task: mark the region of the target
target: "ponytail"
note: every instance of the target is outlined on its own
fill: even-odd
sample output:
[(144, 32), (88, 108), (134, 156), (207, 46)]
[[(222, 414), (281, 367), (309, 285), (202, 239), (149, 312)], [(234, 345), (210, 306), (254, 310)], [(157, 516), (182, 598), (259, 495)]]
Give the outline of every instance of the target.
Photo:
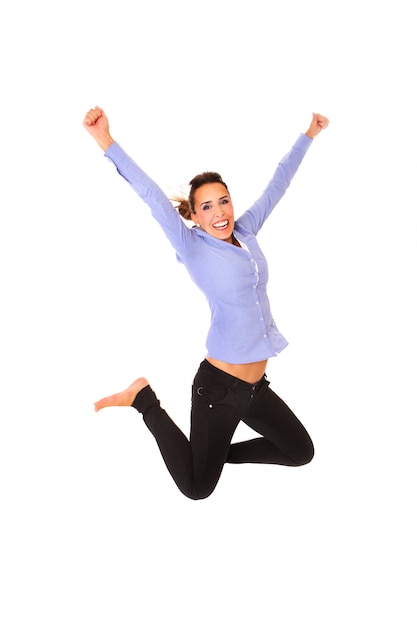
[(176, 208), (183, 219), (188, 220), (192, 220), (191, 216), (192, 212), (189, 200), (184, 197), (176, 196), (171, 198), (172, 201), (176, 203)]

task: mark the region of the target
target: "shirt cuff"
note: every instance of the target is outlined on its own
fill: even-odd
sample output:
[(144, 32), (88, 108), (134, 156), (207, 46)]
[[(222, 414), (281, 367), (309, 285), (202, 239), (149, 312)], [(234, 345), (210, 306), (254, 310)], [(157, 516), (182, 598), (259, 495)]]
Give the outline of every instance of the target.
[(304, 152), (305, 153), (311, 145), (313, 141), (313, 139), (307, 136), (307, 135), (303, 133), (301, 134), (300, 134), (297, 140), (294, 145), (294, 148), (296, 148)]
[(114, 163), (120, 162), (120, 161), (126, 154), (119, 144), (117, 142), (113, 142), (109, 147), (104, 153), (104, 156), (108, 158)]

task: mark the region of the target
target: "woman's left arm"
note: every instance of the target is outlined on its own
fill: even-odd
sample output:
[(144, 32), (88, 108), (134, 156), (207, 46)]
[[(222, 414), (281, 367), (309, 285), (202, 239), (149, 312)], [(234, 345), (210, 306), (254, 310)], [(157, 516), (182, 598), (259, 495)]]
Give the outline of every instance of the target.
[(300, 135), (290, 151), (281, 160), (273, 176), (268, 185), (258, 200), (237, 220), (238, 224), (249, 230), (256, 235), (269, 215), (285, 193), (300, 165), (313, 140), (323, 129), (327, 128), (329, 121), (326, 117), (313, 112), (313, 117), (311, 123), (307, 132)]

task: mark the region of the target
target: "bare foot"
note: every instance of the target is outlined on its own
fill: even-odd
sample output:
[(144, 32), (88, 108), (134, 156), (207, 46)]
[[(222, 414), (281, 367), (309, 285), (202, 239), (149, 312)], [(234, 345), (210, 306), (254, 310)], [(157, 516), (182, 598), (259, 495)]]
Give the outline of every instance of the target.
[(131, 406), (137, 394), (150, 383), (144, 378), (138, 378), (125, 390), (116, 394), (104, 398), (96, 402), (94, 406), (96, 412), (104, 408), (112, 406)]

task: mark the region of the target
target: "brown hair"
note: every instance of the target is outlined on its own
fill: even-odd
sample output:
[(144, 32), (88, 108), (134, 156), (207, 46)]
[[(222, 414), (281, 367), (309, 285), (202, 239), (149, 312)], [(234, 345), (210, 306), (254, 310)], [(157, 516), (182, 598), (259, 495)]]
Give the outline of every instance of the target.
[(194, 200), (195, 202), (195, 193), (197, 189), (208, 183), (220, 183), (228, 190), (227, 186), (220, 175), (216, 172), (207, 171), (196, 176), (189, 182), (190, 190), (188, 199), (181, 196), (176, 196), (171, 198), (174, 202), (178, 203), (177, 208), (181, 216), (187, 220), (192, 220), (191, 215), (195, 213)]

